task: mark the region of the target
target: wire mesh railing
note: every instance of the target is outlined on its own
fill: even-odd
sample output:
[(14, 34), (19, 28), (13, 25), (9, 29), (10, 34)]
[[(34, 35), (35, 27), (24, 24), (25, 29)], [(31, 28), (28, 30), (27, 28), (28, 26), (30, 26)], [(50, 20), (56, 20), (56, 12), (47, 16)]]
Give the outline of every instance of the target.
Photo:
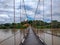
[[(51, 21), (50, 21), (51, 23), (49, 24), (50, 25), (50, 28), (46, 28), (45, 25), (47, 24), (45, 22), (43, 24), (44, 25), (44, 28), (42, 28), (40, 27), (40, 29), (39, 28), (35, 27), (35, 29), (34, 29), (36, 33), (43, 42), (45, 42), (47, 45), (60, 45), (59, 42), (56, 42), (59, 41), (59, 37), (58, 34), (57, 34), (58, 32), (57, 31), (59, 31), (60, 32), (59, 30), (60, 30), (59, 28), (58, 29), (56, 25), (54, 29), (52, 25), (54, 24), (52, 22), (53, 21), (53, 16), (55, 16), (53, 15), (53, 0), (50, 0), (50, 7), (51, 9), (50, 9), (50, 18), (51, 18)], [(44, 13), (46, 12), (44, 10), (45, 9), (45, 2), (44, 2), (45, 0), (43, 0), (43, 21), (45, 21), (45, 19), (44, 18), (46, 18)], [(54, 25), (58, 23), (55, 23)], [(36, 24), (36, 22), (34, 22)], [(39, 23), (42, 24), (42, 23)], [(41, 21), (40, 21), (41, 22)], [(41, 25), (40, 25), (41, 26)], [(38, 32), (38, 33), (37, 33)], [(56, 39), (56, 40), (55, 40)]]
[[(23, 30), (24, 31), (19, 30), (18, 28), (17, 31), (18, 29), (19, 31), (15, 33), (15, 37), (14, 34), (1, 41), (0, 40), (0, 45), (15, 45), (13, 44), (17, 45), (22, 44), (24, 39), (26, 38), (28, 32), (29, 31), (25, 29), (25, 31)], [(15, 39), (14, 40), (14, 38), (15, 38)]]
[[(57, 25), (56, 26), (54, 24), (57, 24), (57, 23), (55, 23), (53, 24), (52, 20), (53, 20), (53, 0), (50, 0), (50, 7), (51, 9), (50, 9), (50, 18), (51, 18), (51, 21), (50, 21), (51, 23), (48, 24), (48, 26), (50, 27), (50, 29), (46, 29), (44, 26), (47, 24), (45, 22), (43, 22), (42, 30), (40, 26), (40, 29), (36, 28), (37, 25), (34, 25), (36, 27), (34, 29), (36, 33), (39, 37), (42, 42), (45, 42), (47, 45), (60, 45), (59, 40), (60, 40), (60, 29), (57, 28), (58, 26)], [(0, 45), (19, 45), (22, 41), (24, 39), (28, 32), (27, 30), (29, 29), (23, 30), (22, 31), (21, 30), (19, 32), (15, 33), (15, 30), (16, 30), (16, 24), (14, 24), (14, 28), (13, 28), (14, 34), (3, 40), (0, 42)], [(36, 24), (38, 22), (35, 20), (36, 19), (37, 14), (36, 14), (38, 10), (38, 8), (40, 5), (39, 4), (41, 3), (41, 0), (38, 0), (36, 9), (35, 9), (34, 20), (35, 20), (35, 22), (34, 21), (32, 23)], [(13, 4), (14, 6), (13, 6), (13, 10), (14, 10), (13, 15), (14, 15), (14, 19), (13, 19), (14, 21), (13, 22), (16, 23), (16, 20), (15, 19), (16, 19), (16, 10), (15, 10), (16, 6), (15, 6), (16, 4), (15, 4), (15, 0), (13, 0)], [(42, 11), (43, 11), (42, 17), (43, 17), (42, 21), (45, 21), (44, 17), (45, 18), (45, 2), (44, 2), (45, 0), (42, 1), (43, 4), (42, 4), (43, 7), (42, 8), (44, 9)], [(27, 19), (28, 18), (27, 11), (26, 12), (25, 1), (23, 0), (24, 10)], [(22, 20), (22, 17), (21, 17), (21, 10), (20, 10), (20, 21)], [(40, 20), (40, 24), (42, 24)], [(21, 2), (20, 2), (20, 5), (21, 5)], [(53, 25), (55, 26), (53, 27)], [(41, 16), (40, 14), (39, 15)], [(21, 23), (21, 22), (20, 22)], [(28, 23), (28, 22), (27, 22)], [(41, 26), (41, 25), (40, 25)], [(54, 28), (55, 27), (55, 28)], [(58, 30), (58, 31), (57, 31)]]

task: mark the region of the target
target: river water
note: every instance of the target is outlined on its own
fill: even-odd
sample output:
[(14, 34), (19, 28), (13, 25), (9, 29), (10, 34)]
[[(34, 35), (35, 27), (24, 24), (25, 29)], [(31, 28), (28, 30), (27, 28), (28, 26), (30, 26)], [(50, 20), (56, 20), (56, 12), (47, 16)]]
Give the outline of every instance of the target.
[[(56, 29), (58, 30), (54, 29), (52, 32), (50, 29), (44, 29), (44, 31), (39, 31), (38, 34), (41, 40), (42, 40), (48, 45), (60, 45), (60, 30)], [(53, 36), (52, 34), (53, 32)]]
[[(19, 45), (23, 36), (21, 32), (20, 33), (20, 29), (19, 31), (18, 29), (14, 31), (15, 30), (9, 29), (0, 29), (0, 45)], [(13, 35), (16, 34), (15, 36)]]
[[(0, 29), (0, 45), (19, 45), (19, 43), (20, 43), (22, 38), (20, 37), (24, 37), (23, 36), (20, 31), (19, 29), (18, 29), (14, 31), (11, 29)], [(54, 32), (52, 33), (56, 35), (51, 35), (52, 32), (48, 30), (49, 31), (44, 31), (49, 33), (40, 32), (39, 30), (39, 34), (38, 34), (40, 38), (41, 39), (45, 41), (47, 45), (53, 45), (51, 44), (56, 45), (60, 45), (60, 31), (54, 31), (56, 32), (52, 31)], [(14, 33), (16, 33), (15, 38), (14, 37)], [(56, 36), (57, 35), (59, 36)], [(14, 39), (15, 39), (15, 40), (14, 41)]]

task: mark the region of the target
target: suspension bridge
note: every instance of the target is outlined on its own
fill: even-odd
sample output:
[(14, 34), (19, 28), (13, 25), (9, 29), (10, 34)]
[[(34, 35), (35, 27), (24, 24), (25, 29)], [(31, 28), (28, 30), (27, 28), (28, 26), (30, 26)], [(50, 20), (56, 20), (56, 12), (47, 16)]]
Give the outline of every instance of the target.
[[(60, 37), (60, 36), (58, 36), (56, 34), (55, 35), (53, 34), (53, 31), (51, 31), (51, 34), (44, 31), (40, 29), (39, 31), (37, 28), (35, 28), (36, 27), (36, 25), (34, 25), (35, 27), (33, 27), (32, 25), (37, 23), (33, 21), (32, 23), (34, 23), (31, 25), (31, 24), (28, 23), (29, 20), (28, 20), (28, 15), (27, 15), (26, 7), (25, 7), (25, 1), (23, 0), (24, 13), (25, 12), (26, 18), (23, 22), (24, 22), (29, 25), (27, 28), (22, 30), (22, 29), (19, 29), (19, 31), (16, 33), (16, 31), (17, 29), (15, 28), (16, 27), (16, 24), (14, 24), (14, 28), (12, 30), (13, 30), (13, 35), (10, 36), (11, 36), (1, 41), (0, 41), (0, 45), (47, 45), (45, 40), (45, 35), (46, 33), (50, 35), (52, 40), (51, 40), (51, 44), (50, 45), (54, 45), (54, 43), (53, 43), (53, 35), (55, 36)], [(41, 0), (38, 0), (37, 5), (35, 11), (34, 11), (35, 13), (34, 13), (34, 19), (36, 21), (35, 18), (36, 18), (37, 14), (36, 15), (37, 12), (39, 7), (39, 4), (41, 3)], [(16, 15), (16, 10), (15, 10), (16, 7), (15, 6), (16, 4), (15, 3), (17, 1), (13, 0), (13, 4), (14, 4), (13, 10), (14, 9), (14, 12), (13, 13), (14, 13), (14, 19), (13, 20), (14, 20), (14, 23), (15, 23), (16, 21), (15, 21), (15, 18), (16, 16), (15, 15)], [(44, 13), (46, 12), (44, 11), (44, 6), (46, 6), (44, 5), (44, 0), (43, 0), (43, 10), (42, 10), (43, 12), (42, 12), (43, 14), (42, 15), (43, 16), (43, 21), (44, 21), (44, 16), (45, 14)], [(50, 12), (51, 12), (51, 15), (50, 15), (51, 16), (51, 22), (52, 22), (52, 0), (50, 0), (51, 1), (51, 4), (50, 7), (51, 9)], [(22, 21), (22, 17), (21, 17), (21, 10), (20, 10), (20, 21)], [(41, 32), (43, 32), (43, 36), (41, 36)], [(22, 3), (20, 2), (20, 6)], [(43, 23), (43, 25), (45, 25), (45, 23)], [(50, 25), (52, 25), (51, 23)], [(50, 29), (52, 29), (52, 27)], [(48, 37), (49, 39), (50, 37)], [(19, 7), (22, 8), (22, 7)], [(42, 24), (40, 23), (40, 24)], [(9, 40), (7, 41), (7, 40)], [(8, 42), (8, 41), (10, 41)], [(12, 41), (14, 41), (12, 42)], [(11, 43), (13, 43), (11, 44)], [(20, 22), (21, 23), (21, 22)], [(44, 29), (45, 30), (45, 29)], [(58, 45), (59, 45), (59, 44)]]
[(45, 43), (41, 41), (32, 29), (33, 28), (29, 27), (29, 31), (28, 35), (25, 40), (22, 44), (23, 45), (47, 45)]

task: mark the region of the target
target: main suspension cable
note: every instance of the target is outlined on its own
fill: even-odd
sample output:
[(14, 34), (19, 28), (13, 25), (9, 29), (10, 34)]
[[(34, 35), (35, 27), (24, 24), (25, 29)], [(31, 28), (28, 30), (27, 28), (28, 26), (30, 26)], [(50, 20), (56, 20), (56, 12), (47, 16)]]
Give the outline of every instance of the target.
[[(20, 1), (20, 26), (21, 24), (21, 0)], [(22, 41), (21, 36), (22, 38), (21, 32), (21, 28), (20, 31), (20, 45)]]
[(52, 24), (52, 12), (53, 14), (52, 9), (53, 8), (52, 5), (53, 5), (52, 2), (53, 4), (52, 0), (51, 1), (51, 24), (52, 36), (52, 45), (54, 45), (53, 42), (53, 35)]
[(16, 31), (15, 26), (16, 26), (15, 23), (15, 0), (13, 0), (13, 4), (14, 14), (14, 30), (13, 28), (14, 34), (14, 45), (16, 45), (15, 33), (15, 29)]
[[(36, 20), (35, 20), (36, 14), (38, 10), (39, 4), (40, 3), (40, 0), (38, 0), (36, 9), (35, 9), (35, 13), (34, 13), (34, 20), (35, 20), (35, 22), (32, 23), (35, 23), (35, 26), (36, 26)], [(38, 30), (36, 29), (38, 35)], [(35, 27), (36, 28), (36, 27)]]
[(25, 5), (25, 1), (23, 0), (24, 11), (25, 11), (26, 18), (28, 18), (28, 17)]
[[(43, 1), (43, 27), (44, 25), (45, 26), (44, 15), (44, 0)], [(43, 40), (45, 43), (45, 32), (44, 35), (44, 40)], [(44, 29), (43, 28), (43, 30), (44, 30)], [(45, 28), (45, 27), (44, 27), (44, 28)]]
[(34, 15), (34, 21), (35, 19), (36, 13), (38, 10), (39, 5), (40, 1), (41, 0), (38, 0), (36, 9)]

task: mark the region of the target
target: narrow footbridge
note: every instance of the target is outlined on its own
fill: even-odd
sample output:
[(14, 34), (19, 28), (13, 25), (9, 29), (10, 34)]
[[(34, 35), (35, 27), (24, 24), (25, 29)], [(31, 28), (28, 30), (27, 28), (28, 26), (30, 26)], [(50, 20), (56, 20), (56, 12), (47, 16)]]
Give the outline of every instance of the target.
[(29, 27), (29, 32), (27, 37), (23, 43), (21, 44), (24, 45), (45, 45), (45, 43), (40, 40), (31, 27)]

